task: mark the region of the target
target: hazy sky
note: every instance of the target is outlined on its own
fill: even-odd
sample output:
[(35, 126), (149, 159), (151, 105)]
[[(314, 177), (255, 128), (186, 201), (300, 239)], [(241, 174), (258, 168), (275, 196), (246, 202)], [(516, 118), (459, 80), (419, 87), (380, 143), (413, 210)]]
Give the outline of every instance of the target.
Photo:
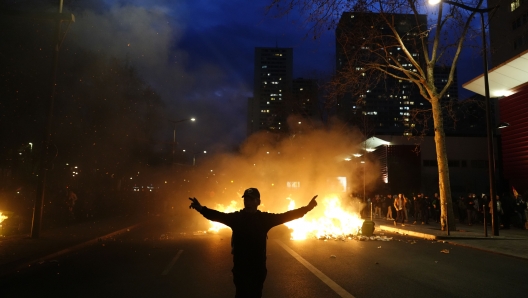
[[(236, 0), (225, 2), (200, 0), (180, 1), (152, 0), (148, 1), (134, 0), (127, 1), (105, 0), (106, 7), (92, 5), (88, 8), (75, 11), (76, 22), (70, 27), (65, 43), (74, 43), (93, 50), (128, 60), (139, 72), (160, 94), (169, 107), (169, 120), (178, 120), (195, 117), (198, 121), (177, 124), (177, 138), (181, 148), (197, 143), (196, 147), (223, 147), (232, 148), (244, 140), (246, 135), (247, 98), (252, 96), (253, 83), (254, 47), (291, 47), (294, 51), (294, 77), (303, 77), (328, 75), (333, 70), (334, 48), (333, 31), (328, 32), (316, 41), (305, 37), (308, 33), (300, 21), (293, 18), (276, 19), (265, 14), (265, 6), (269, 0), (250, 1)], [(172, 130), (167, 132), (167, 138), (172, 137)], [(63, 5), (68, 10), (68, 0)]]

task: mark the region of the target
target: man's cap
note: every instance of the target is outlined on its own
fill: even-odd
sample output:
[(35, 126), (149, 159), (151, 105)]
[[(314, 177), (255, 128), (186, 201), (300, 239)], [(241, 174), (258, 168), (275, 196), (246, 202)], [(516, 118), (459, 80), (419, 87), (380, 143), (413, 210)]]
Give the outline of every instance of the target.
[(258, 190), (259, 189), (253, 188), (249, 188), (245, 190), (243, 195), (242, 198), (246, 197), (257, 198), (255, 199), (260, 199), (260, 194)]

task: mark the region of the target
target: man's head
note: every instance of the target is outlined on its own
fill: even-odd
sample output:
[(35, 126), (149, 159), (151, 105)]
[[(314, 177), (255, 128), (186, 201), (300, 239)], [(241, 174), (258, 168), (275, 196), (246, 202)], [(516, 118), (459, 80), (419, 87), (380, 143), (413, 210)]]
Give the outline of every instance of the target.
[(258, 206), (260, 205), (260, 194), (257, 188), (249, 188), (245, 190), (243, 195), (242, 198), (244, 198), (244, 205), (246, 209), (256, 211)]

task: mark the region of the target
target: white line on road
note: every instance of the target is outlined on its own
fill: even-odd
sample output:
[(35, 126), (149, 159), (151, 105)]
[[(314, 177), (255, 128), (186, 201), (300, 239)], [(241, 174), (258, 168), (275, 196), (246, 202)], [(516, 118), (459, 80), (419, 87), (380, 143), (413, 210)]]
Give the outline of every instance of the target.
[(291, 255), (301, 263), (317, 277), (326, 284), (333, 290), (341, 297), (348, 298), (356, 298), (344, 289), (315, 267), (307, 261), (294, 251), (279, 240), (275, 241), (281, 246)]
[(161, 275), (167, 275), (173, 266), (180, 256), (182, 254), (183, 250), (179, 250), (175, 257), (174, 257), (162, 273)]

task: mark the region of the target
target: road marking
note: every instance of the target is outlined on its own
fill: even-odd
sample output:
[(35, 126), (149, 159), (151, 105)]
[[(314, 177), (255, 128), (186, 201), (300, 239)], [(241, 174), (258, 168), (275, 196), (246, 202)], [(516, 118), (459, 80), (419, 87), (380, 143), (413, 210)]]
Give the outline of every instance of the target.
[(173, 266), (180, 256), (182, 254), (183, 250), (179, 250), (175, 257), (174, 257), (165, 269), (161, 274), (162, 276), (167, 275)]
[(355, 298), (354, 296), (341, 287), (327, 276), (307, 261), (294, 251), (279, 240), (275, 241), (281, 246), (291, 255), (296, 259), (302, 264), (316, 276), (333, 290), (341, 297), (348, 298)]

